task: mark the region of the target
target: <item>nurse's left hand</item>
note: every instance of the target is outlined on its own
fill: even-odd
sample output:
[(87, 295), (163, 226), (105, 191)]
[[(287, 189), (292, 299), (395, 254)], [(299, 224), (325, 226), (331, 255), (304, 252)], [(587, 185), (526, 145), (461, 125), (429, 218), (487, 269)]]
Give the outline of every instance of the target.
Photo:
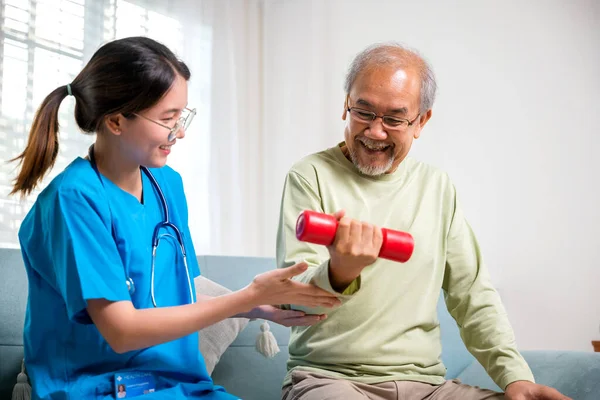
[(287, 327), (296, 326), (310, 326), (315, 324), (320, 321), (324, 320), (327, 316), (323, 314), (317, 315), (307, 314), (301, 311), (289, 310), (285, 310), (269, 305), (263, 305), (257, 307), (250, 312), (250, 318), (258, 318), (268, 320)]

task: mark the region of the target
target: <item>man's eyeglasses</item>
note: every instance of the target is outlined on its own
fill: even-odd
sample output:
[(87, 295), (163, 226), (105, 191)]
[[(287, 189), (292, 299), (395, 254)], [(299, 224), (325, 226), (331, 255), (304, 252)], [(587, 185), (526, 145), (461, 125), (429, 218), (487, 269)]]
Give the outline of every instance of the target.
[(416, 120), (420, 117), (420, 113), (412, 120), (410, 120), (393, 116), (382, 115), (378, 115), (375, 113), (370, 111), (355, 107), (348, 107), (347, 110), (352, 118), (359, 122), (364, 123), (370, 123), (377, 118), (382, 118), (383, 126), (391, 130), (406, 130), (408, 127), (413, 125)]
[(187, 130), (190, 125), (196, 114), (196, 109), (190, 109), (186, 107), (183, 111), (187, 114), (182, 113), (182, 114), (178, 119), (173, 127), (170, 127), (152, 119), (146, 117), (142, 115), (135, 113), (133, 114), (154, 123), (165, 128), (169, 130), (168, 139), (169, 142), (173, 141), (180, 129)]

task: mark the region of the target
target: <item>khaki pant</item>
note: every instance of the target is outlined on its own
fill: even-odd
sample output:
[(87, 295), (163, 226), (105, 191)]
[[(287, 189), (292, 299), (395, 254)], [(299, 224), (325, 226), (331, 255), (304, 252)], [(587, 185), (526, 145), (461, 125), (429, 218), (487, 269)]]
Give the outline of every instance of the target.
[(283, 388), (282, 395), (282, 400), (351, 400), (358, 399), (379, 400), (483, 400), (492, 399), (497, 400), (504, 399), (504, 394), (462, 384), (457, 380), (447, 381), (440, 386), (411, 381), (394, 381), (377, 384), (368, 384), (358, 383), (343, 379), (334, 378), (309, 372), (296, 370), (292, 374), (292, 384)]

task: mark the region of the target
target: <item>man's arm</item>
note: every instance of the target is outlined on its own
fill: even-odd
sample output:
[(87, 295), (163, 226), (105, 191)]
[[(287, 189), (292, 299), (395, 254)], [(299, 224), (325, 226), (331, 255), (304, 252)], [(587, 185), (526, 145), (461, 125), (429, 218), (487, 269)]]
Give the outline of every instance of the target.
[[(337, 293), (342, 303), (350, 298), (360, 287), (360, 273), (364, 267), (373, 263), (377, 256), (381, 244), (380, 229), (345, 218), (341, 219), (334, 244), (328, 248), (324, 246), (299, 241), (295, 235), (296, 221), (301, 212), (305, 210), (312, 210), (324, 212), (319, 193), (317, 189), (313, 187), (307, 179), (295, 171), (291, 171), (286, 178), (282, 198), (277, 238), (277, 266), (282, 268), (301, 260), (309, 265), (307, 271), (293, 278), (304, 283), (312, 283), (332, 293)], [(327, 314), (328, 310), (323, 308), (313, 309), (294, 306), (293, 308), (305, 311), (310, 314)], [(343, 216), (339, 213), (338, 218)]]
[(483, 261), (479, 245), (471, 228), (465, 218), (458, 203), (453, 186), (453, 214), (447, 238), (447, 248), (446, 265), (443, 286), (446, 296), (446, 303), (449, 311), (458, 324), (463, 341), (469, 350), (481, 364), (498, 386), (504, 390), (510, 382), (521, 381), (534, 382), (534, 377), (528, 365), (517, 349), (514, 333), (505, 310), (498, 294), (493, 287), (486, 267)]

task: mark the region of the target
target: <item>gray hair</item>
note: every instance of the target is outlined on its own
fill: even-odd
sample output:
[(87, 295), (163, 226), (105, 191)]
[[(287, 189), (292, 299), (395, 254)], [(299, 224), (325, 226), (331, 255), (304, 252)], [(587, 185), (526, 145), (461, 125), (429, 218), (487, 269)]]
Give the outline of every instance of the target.
[(420, 113), (426, 112), (432, 108), (435, 100), (437, 86), (434, 72), (429, 64), (416, 50), (410, 49), (398, 43), (392, 42), (375, 44), (368, 47), (356, 55), (349, 67), (345, 80), (344, 87), (346, 94), (349, 94), (352, 86), (358, 75), (366, 69), (382, 65), (390, 65), (399, 67), (414, 66), (418, 68), (421, 81), (420, 100)]

